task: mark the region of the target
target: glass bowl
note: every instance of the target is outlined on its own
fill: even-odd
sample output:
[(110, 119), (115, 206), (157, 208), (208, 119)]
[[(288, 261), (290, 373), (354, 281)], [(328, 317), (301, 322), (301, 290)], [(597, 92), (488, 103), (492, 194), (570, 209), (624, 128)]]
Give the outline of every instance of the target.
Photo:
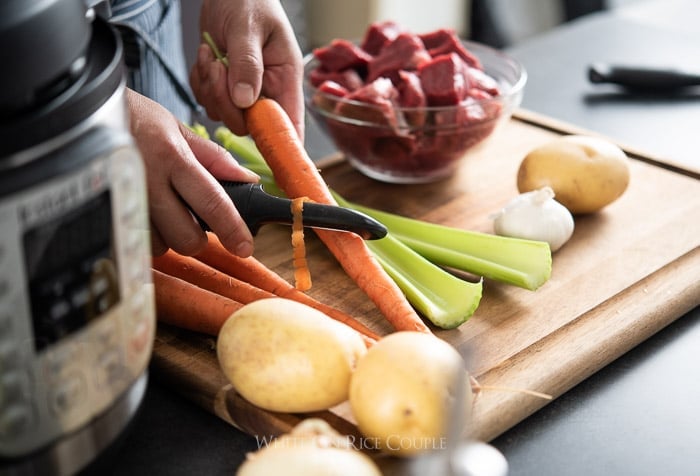
[(344, 98), (318, 89), (312, 84), (311, 75), (320, 63), (312, 54), (306, 55), (304, 74), (304, 96), (307, 110), (353, 167), (371, 178), (389, 183), (425, 183), (444, 179), (453, 174), (459, 163), (480, 147), (490, 137), (494, 135), (499, 125), (507, 121), (521, 102), (527, 75), (523, 65), (503, 52), (475, 42), (462, 41), (463, 45), (481, 61), (484, 72), (497, 82), (499, 95), (484, 99), (469, 99), (456, 105), (432, 107), (404, 107), (392, 106), (393, 115), (391, 123), (387, 123), (386, 111), (373, 104)]

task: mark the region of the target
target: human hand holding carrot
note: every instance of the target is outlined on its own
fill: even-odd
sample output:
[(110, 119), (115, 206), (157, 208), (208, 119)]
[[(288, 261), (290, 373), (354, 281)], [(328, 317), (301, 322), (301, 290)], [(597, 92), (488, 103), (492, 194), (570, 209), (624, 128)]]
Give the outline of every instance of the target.
[(289, 22), (279, 0), (204, 0), (200, 17), (200, 30), (211, 35), (213, 42), (227, 59), (228, 68), (217, 59), (210, 46), (205, 44), (199, 46), (197, 61), (190, 72), (190, 82), (198, 102), (205, 108), (210, 118), (216, 121), (222, 121), (235, 135), (247, 135), (248, 129), (243, 116), (243, 111), (254, 103), (261, 95), (276, 100), (288, 114), (300, 138), (304, 138), (304, 112), (302, 86), (303, 70), (302, 55)]
[(130, 129), (143, 158), (146, 168), (152, 249), (154, 255), (159, 255), (171, 248), (181, 254), (192, 255), (201, 251), (207, 243), (206, 235), (187, 208), (186, 204), (206, 222), (222, 243), (229, 251), (242, 257), (251, 256), (253, 249), (253, 237), (228, 196), (215, 178), (226, 180), (253, 182), (258, 181), (258, 176), (239, 165), (226, 150), (216, 144), (197, 135), (182, 124), (167, 110), (153, 101), (131, 90), (127, 90), (127, 103), (130, 114)]

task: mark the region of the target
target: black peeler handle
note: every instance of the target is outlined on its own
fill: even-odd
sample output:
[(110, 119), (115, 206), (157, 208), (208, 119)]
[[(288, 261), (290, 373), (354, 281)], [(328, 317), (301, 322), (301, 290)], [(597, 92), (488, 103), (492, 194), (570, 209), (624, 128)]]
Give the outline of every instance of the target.
[(616, 65), (601, 63), (596, 63), (589, 66), (588, 77), (591, 83), (612, 83), (633, 89), (666, 91), (700, 85), (700, 73), (685, 71), (679, 69)]
[[(222, 181), (221, 185), (232, 200), (251, 233), (256, 234), (262, 225), (270, 223), (292, 224), (293, 218), (290, 199), (278, 197), (265, 192), (261, 184), (244, 182)], [(376, 239), (383, 238), (387, 233), (386, 227), (372, 218), (360, 212), (339, 206), (304, 202), (302, 216), (304, 226), (354, 232), (365, 239)], [(210, 229), (206, 223), (195, 215), (200, 224), (206, 232)]]

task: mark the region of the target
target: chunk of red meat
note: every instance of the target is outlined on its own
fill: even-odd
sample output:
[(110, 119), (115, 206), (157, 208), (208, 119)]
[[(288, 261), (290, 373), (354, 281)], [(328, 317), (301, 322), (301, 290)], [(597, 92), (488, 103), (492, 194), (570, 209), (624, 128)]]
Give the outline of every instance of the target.
[(418, 36), (410, 33), (400, 33), (395, 40), (385, 45), (379, 54), (372, 59), (367, 66), (368, 70), (367, 81), (369, 82), (381, 77), (386, 77), (395, 82), (398, 81), (398, 70), (416, 70), (423, 64), (431, 60), (430, 56)]
[(360, 70), (366, 67), (372, 56), (350, 41), (343, 39), (334, 39), (326, 46), (314, 49), (313, 53), (323, 69), (332, 72), (339, 72), (350, 68)]
[(421, 85), (430, 106), (444, 106), (457, 104), (463, 99), (468, 88), (463, 72), (463, 65), (462, 61), (458, 55), (454, 53), (442, 55), (436, 57), (421, 67), (418, 72), (421, 81)]
[(414, 72), (401, 70), (403, 71), (399, 71), (399, 80), (396, 86), (399, 93), (399, 97), (398, 102), (401, 107), (411, 107), (409, 108), (423, 107), (427, 105), (427, 101), (421, 85), (419, 76)]
[(394, 111), (394, 105), (398, 97), (398, 92), (389, 79), (385, 78), (380, 78), (347, 95), (346, 99), (350, 101), (356, 101), (362, 103), (361, 105), (354, 104), (350, 102), (339, 102), (336, 108), (336, 113), (341, 116), (377, 124), (389, 125), (393, 127), (397, 126), (397, 120)]
[(420, 35), (421, 40), (431, 56), (434, 57), (450, 53), (457, 53), (469, 66), (483, 70), (481, 63), (477, 57), (465, 48), (455, 31), (451, 29), (438, 29), (428, 33)]
[(470, 88), (482, 90), (492, 96), (496, 96), (500, 94), (500, 90), (497, 81), (482, 70), (469, 66), (465, 64), (464, 73), (468, 81)]
[(403, 29), (395, 22), (390, 20), (380, 22), (375, 22), (369, 26), (361, 43), (361, 48), (371, 55), (377, 55), (384, 46), (395, 39)]
[(335, 72), (326, 71), (325, 69), (319, 67), (309, 72), (309, 80), (313, 86), (318, 87), (325, 81), (332, 81), (340, 85), (349, 91), (353, 91), (364, 86), (364, 82), (358, 72), (352, 69), (348, 69), (343, 71)]
[(333, 81), (325, 81), (320, 84), (316, 93), (313, 97), (312, 100), (315, 106), (322, 110), (329, 111), (329, 112), (334, 111), (337, 102), (337, 98), (341, 98), (348, 95), (349, 91), (341, 85)]
[(318, 91), (327, 94), (339, 97), (343, 97), (349, 94), (349, 91), (344, 87), (338, 83), (328, 80), (330, 81), (325, 81), (318, 87)]
[(399, 94), (398, 103), (403, 108), (417, 108), (409, 111), (403, 111), (404, 121), (412, 127), (421, 126), (425, 123), (426, 112), (423, 108), (427, 105), (427, 100), (424, 92), (422, 88), (419, 76), (415, 72), (403, 71), (399, 71), (399, 81), (396, 87)]

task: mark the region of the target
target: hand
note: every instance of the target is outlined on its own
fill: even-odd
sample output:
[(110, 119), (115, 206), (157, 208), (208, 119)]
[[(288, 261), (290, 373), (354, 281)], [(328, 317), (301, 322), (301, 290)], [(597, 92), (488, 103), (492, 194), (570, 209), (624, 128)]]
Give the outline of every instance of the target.
[(261, 94), (279, 102), (294, 124), (301, 140), (304, 136), (304, 112), (302, 86), (303, 70), (302, 55), (289, 22), (279, 0), (204, 0), (200, 17), (200, 31), (209, 33), (217, 46), (227, 58), (229, 65), (228, 69), (216, 58), (210, 47), (205, 44), (199, 46), (197, 61), (190, 72), (190, 82), (196, 97), (212, 120), (221, 121), (235, 134), (244, 136), (248, 133), (243, 116), (243, 110), (251, 106)]
[(228, 250), (242, 257), (251, 256), (253, 249), (253, 237), (230, 199), (216, 179), (251, 182), (257, 182), (260, 177), (240, 166), (227, 151), (217, 144), (197, 135), (182, 124), (168, 111), (157, 103), (127, 88), (127, 103), (130, 116), (130, 129), (145, 163), (151, 228), (152, 253), (159, 256), (170, 248), (183, 255), (192, 255), (202, 250), (207, 241), (206, 235), (187, 208), (185, 203), (206, 222)]

